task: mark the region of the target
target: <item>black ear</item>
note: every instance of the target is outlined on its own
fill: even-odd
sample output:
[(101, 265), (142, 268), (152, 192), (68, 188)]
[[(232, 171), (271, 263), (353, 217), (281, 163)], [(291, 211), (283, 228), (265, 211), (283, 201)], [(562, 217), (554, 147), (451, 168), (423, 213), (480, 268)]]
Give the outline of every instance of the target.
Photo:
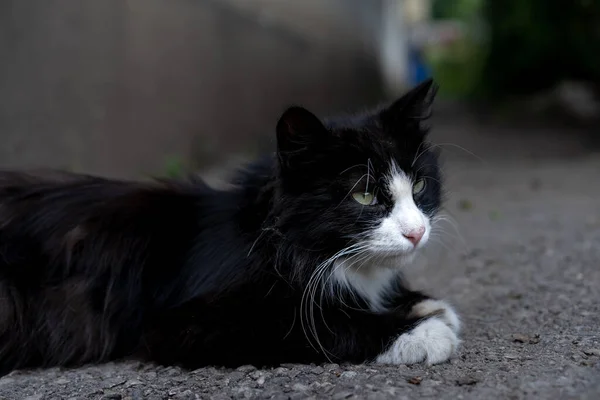
[[(433, 103), (437, 94), (439, 86), (435, 83), (433, 79), (427, 79), (409, 91), (382, 112), (381, 117), (385, 125), (394, 128), (418, 128), (421, 122), (427, 119), (431, 116)], [(423, 129), (424, 134), (427, 129)]]
[(276, 126), (278, 155), (282, 161), (301, 154), (304, 150), (308, 150), (312, 148), (321, 141), (322, 141), (327, 131), (322, 122), (313, 114), (309, 111), (301, 107), (294, 106), (289, 108), (283, 113)]

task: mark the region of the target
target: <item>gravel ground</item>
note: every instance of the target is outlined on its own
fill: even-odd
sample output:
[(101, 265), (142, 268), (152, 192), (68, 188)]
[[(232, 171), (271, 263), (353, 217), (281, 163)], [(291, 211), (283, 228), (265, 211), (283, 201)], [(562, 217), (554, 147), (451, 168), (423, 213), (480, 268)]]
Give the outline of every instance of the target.
[(129, 362), (88, 367), (75, 370), (18, 371), (0, 379), (0, 399), (219, 399), (242, 398), (289, 399), (320, 398), (398, 399), (424, 397), (451, 399), (520, 398), (551, 399), (600, 398), (600, 178), (600, 155), (567, 149), (578, 149), (573, 138), (565, 138), (563, 142), (525, 143), (523, 139), (507, 139), (500, 144), (484, 146), (486, 139), (448, 128), (441, 137), (454, 143), (471, 144), (480, 159), (458, 155), (448, 157), (448, 171), (451, 194), (447, 209), (452, 221), (441, 225), (439, 240), (409, 272), (414, 287), (423, 288), (454, 303), (464, 320), (463, 343), (458, 354), (451, 362), (433, 367), (418, 366), (284, 365), (277, 369), (259, 370), (249, 366), (231, 370), (205, 368), (190, 372)]

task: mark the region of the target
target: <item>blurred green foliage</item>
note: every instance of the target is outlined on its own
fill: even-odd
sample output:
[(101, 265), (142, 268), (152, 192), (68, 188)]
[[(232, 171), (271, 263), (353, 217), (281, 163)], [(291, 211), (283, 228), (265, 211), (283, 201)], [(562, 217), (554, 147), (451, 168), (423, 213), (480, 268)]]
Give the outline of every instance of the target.
[(434, 76), (441, 84), (441, 94), (447, 97), (469, 98), (477, 92), (481, 79), (483, 64), (488, 50), (481, 33), (481, 12), (482, 0), (458, 0), (452, 1), (438, 0), (432, 2), (432, 17), (437, 20), (451, 20), (460, 22), (465, 32), (463, 39), (440, 46), (436, 46), (428, 49), (427, 56), (432, 68)]
[(483, 9), (483, 15), (489, 24), (490, 36), (488, 55), (484, 63), (482, 82), (489, 95), (496, 96), (528, 94), (547, 89), (566, 79), (600, 82), (600, 0), (505, 0), (501, 2), (488, 0)]
[(167, 178), (177, 179), (178, 178), (182, 178), (184, 174), (185, 170), (185, 166), (183, 161), (181, 157), (175, 156), (171, 156), (166, 159), (165, 163), (165, 167), (164, 174)]
[(531, 94), (551, 88), (564, 80), (581, 80), (590, 82), (597, 88), (600, 84), (600, 0), (458, 0), (454, 1), (438, 0), (433, 3), (433, 16), (437, 19), (449, 19), (462, 21), (468, 35), (461, 41), (443, 49), (432, 49), (429, 55), (433, 70), (448, 94), (461, 97), (484, 97), (491, 100), (499, 100), (507, 97)]

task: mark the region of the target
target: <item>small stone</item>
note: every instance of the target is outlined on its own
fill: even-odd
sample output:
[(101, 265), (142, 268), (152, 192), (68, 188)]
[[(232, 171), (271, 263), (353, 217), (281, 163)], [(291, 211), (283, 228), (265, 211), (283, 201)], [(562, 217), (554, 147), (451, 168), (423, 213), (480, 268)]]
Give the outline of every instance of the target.
[(277, 376), (284, 376), (288, 375), (289, 370), (287, 368), (279, 367), (273, 371), (276, 377)]
[(56, 380), (55, 383), (60, 385), (64, 385), (70, 383), (70, 380), (68, 380), (64, 378), (60, 378)]
[(320, 375), (321, 374), (325, 371), (323, 367), (319, 366), (312, 368), (311, 372), (316, 375)]
[(460, 386), (468, 386), (476, 384), (478, 381), (477, 379), (471, 376), (464, 376), (456, 380), (457, 385)]
[(229, 374), (228, 377), (232, 382), (236, 382), (241, 380), (245, 377), (245, 373), (239, 372), (240, 371), (236, 371)]
[(540, 340), (540, 336), (536, 334), (537, 335), (530, 335), (517, 333), (512, 335), (513, 341), (516, 342), (522, 343), (535, 344), (539, 343)]
[(260, 371), (256, 370), (255, 370), (249, 374), (249, 377), (256, 380), (265, 375), (264, 374), (264, 373)]
[(297, 383), (292, 386), (292, 389), (296, 391), (305, 392), (309, 390), (309, 387), (305, 385), (298, 383)]
[(236, 371), (247, 373), (254, 371), (258, 370), (257, 369), (255, 366), (249, 365), (245, 365), (237, 368)]
[(338, 370), (340, 368), (338, 364), (333, 363), (331, 364), (327, 364), (323, 365), (323, 367), (326, 371), (331, 372)]
[(527, 335), (519, 334), (518, 333), (512, 335), (513, 341), (517, 342), (524, 343), (528, 342), (529, 338)]
[(409, 383), (415, 385), (420, 385), (423, 379), (422, 377), (418, 376), (413, 376), (406, 381)]
[(122, 399), (122, 395), (117, 393), (108, 393), (101, 397), (101, 400), (120, 400)]
[(515, 360), (519, 358), (517, 355), (511, 354), (508, 354), (504, 355), (504, 358), (511, 360)]
[(344, 392), (339, 392), (333, 395), (332, 398), (334, 400), (341, 400), (350, 398), (354, 397), (354, 394), (352, 392), (342, 391)]
[(146, 379), (152, 381), (157, 378), (157, 373), (152, 371), (145, 374)]
[(589, 356), (600, 356), (600, 349), (594, 348), (590, 348), (592, 349), (587, 349), (583, 351), (584, 353), (585, 354)]
[(123, 379), (119, 379), (117, 380), (112, 381), (114, 382), (109, 383), (108, 388), (110, 388), (111, 389), (121, 385), (127, 382), (127, 380)]
[(139, 380), (135, 379), (131, 379), (125, 383), (125, 386), (128, 388), (134, 386), (141, 385), (144, 383)]
[(358, 374), (354, 371), (344, 371), (340, 376), (341, 378), (350, 379), (354, 379), (357, 375)]
[(174, 367), (168, 367), (163, 370), (163, 373), (170, 376), (175, 375), (179, 373), (178, 369)]

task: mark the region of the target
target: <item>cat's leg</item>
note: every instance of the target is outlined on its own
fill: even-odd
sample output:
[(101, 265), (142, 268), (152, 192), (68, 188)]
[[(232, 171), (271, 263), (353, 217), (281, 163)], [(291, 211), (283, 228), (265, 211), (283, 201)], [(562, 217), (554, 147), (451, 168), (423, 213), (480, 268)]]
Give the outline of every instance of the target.
[(431, 299), (425, 299), (415, 304), (408, 313), (407, 319), (416, 321), (412, 328), (396, 337), (382, 353), (377, 356), (374, 362), (384, 364), (410, 364), (424, 362), (431, 365), (447, 361), (454, 353), (460, 342), (458, 335), (460, 328), (460, 321), (454, 309), (446, 301)]

